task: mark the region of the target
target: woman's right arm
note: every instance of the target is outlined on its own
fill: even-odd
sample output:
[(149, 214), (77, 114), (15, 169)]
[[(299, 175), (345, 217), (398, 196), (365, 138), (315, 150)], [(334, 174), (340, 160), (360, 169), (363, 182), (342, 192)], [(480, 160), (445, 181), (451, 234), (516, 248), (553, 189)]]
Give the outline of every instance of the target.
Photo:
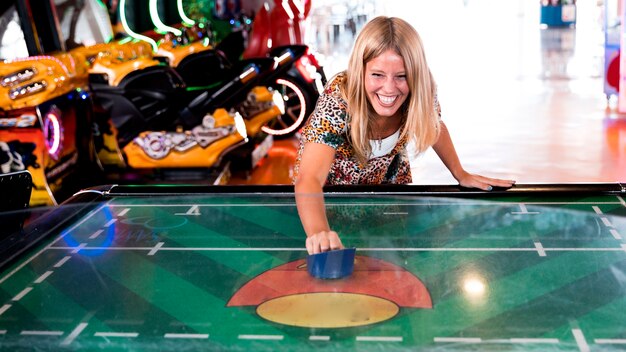
[(295, 181), (295, 193), (296, 203), (301, 222), (307, 236), (306, 247), (309, 254), (313, 254), (335, 249), (344, 248), (337, 233), (331, 230), (326, 216), (323, 192), (323, 187), (335, 157), (335, 149), (327, 145), (311, 142), (307, 142), (302, 153), (298, 174)]

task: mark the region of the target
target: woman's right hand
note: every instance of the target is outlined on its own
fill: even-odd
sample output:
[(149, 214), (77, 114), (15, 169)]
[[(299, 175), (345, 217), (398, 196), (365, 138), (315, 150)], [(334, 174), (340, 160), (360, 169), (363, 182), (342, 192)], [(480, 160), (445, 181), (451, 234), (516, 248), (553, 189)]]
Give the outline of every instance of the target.
[(307, 237), (306, 242), (306, 248), (309, 254), (315, 254), (332, 250), (342, 249), (344, 248), (338, 234), (334, 231), (328, 230), (330, 231), (323, 231), (319, 232)]

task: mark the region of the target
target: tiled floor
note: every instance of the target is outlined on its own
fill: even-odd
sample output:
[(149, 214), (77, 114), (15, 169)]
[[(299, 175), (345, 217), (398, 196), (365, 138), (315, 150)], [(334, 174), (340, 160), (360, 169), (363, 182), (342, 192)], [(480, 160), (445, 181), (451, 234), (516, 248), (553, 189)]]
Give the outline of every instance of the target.
[[(626, 181), (626, 118), (607, 108), (607, 100), (603, 90), (604, 56), (602, 22), (603, 9), (593, 1), (579, 1), (576, 28), (541, 28), (540, 23), (540, 9), (537, 1), (458, 0), (405, 2), (400, 0), (371, 1), (374, 14), (403, 17), (414, 25), (422, 37), (431, 69), (437, 81), (444, 119), (450, 130), (462, 162), (469, 171), (491, 176), (516, 179), (520, 183), (606, 182)], [(345, 68), (348, 54), (354, 39), (351, 33), (342, 29), (337, 37), (317, 32), (316, 28), (329, 28), (327, 23), (319, 23), (323, 8), (325, 0), (312, 10), (308, 36), (312, 46), (326, 56), (326, 72), (329, 77)], [(252, 173), (248, 180), (232, 180), (236, 182), (269, 183), (288, 183), (296, 140), (280, 141), (263, 165)], [(418, 167), (413, 170), (414, 182), (421, 184), (456, 183), (433, 152), (428, 152), (418, 158)]]

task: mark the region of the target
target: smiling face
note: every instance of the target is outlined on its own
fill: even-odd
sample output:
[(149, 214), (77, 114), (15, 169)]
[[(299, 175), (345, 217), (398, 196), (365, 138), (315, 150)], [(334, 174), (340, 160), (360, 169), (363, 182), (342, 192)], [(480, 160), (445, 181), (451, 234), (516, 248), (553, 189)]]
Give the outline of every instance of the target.
[(366, 63), (365, 68), (365, 89), (369, 102), (379, 117), (391, 117), (395, 115), (406, 100), (410, 92), (407, 82), (404, 61), (397, 53), (392, 50), (388, 50)]

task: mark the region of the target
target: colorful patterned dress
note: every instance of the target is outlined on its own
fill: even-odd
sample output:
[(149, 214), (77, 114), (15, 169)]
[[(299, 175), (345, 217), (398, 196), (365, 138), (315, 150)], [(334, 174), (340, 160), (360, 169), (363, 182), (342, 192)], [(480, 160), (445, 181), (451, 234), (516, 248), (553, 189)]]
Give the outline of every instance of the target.
[(330, 146), (336, 150), (335, 159), (332, 165), (326, 181), (326, 185), (367, 184), (406, 184), (412, 181), (411, 173), (407, 149), (407, 137), (401, 138), (389, 154), (369, 159), (366, 165), (361, 165), (354, 155), (354, 151), (348, 142), (347, 117), (347, 105), (340, 92), (342, 82), (346, 79), (345, 74), (340, 73), (328, 83), (323, 93), (319, 98), (316, 107), (302, 132), (298, 154), (294, 171), (295, 178), (298, 174), (301, 158), (305, 143), (310, 142), (324, 144)]

